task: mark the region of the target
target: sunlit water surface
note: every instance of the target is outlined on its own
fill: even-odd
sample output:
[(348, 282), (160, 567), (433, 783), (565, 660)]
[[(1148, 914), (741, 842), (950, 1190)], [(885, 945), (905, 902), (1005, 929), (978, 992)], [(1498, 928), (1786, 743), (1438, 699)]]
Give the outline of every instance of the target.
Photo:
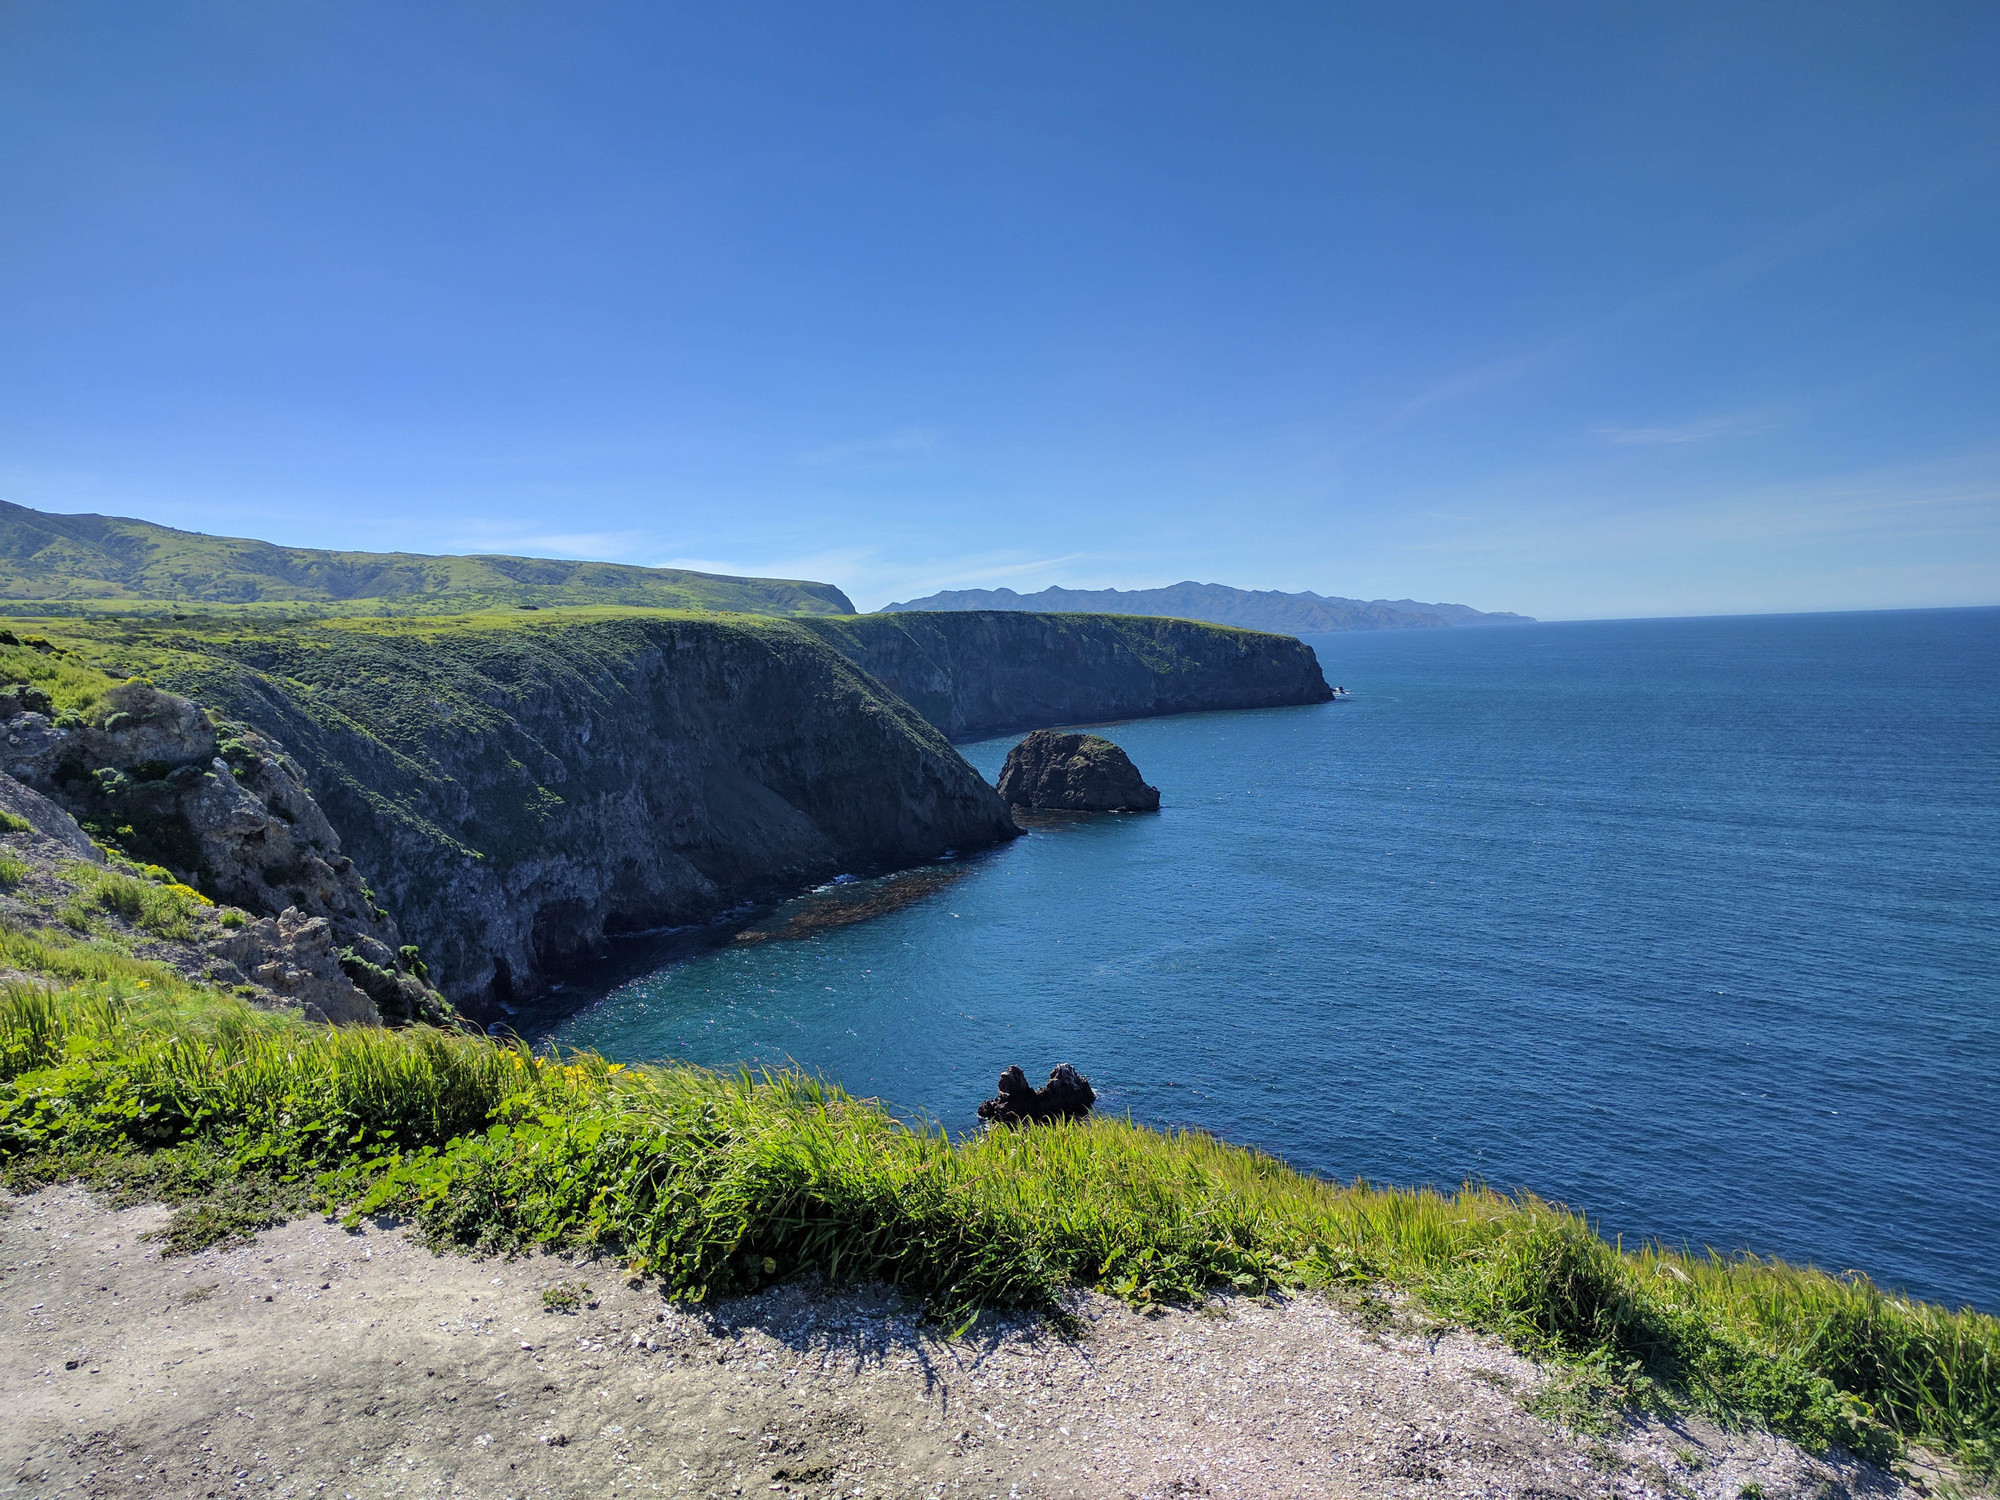
[[(2000, 1310), (2000, 669), (2000, 610), (1602, 623), (1309, 637), (1350, 701), (1320, 707), (1155, 719), (1107, 729), (1164, 794), (1160, 814), (1042, 821), (1005, 849), (808, 897), (715, 947), (720, 931), (637, 943), (564, 993), (583, 1007), (548, 1025), (556, 1040), (630, 1060), (677, 1057), (715, 1066), (798, 1062), (900, 1107), (965, 1129), (1002, 1067), (1077, 1063), (1111, 1109), (1160, 1126), (1199, 1126), (1334, 1178), (1526, 1187), (1589, 1211), (1607, 1231), (1859, 1268), (1916, 1294)], [(991, 780), (1013, 739), (964, 747)]]

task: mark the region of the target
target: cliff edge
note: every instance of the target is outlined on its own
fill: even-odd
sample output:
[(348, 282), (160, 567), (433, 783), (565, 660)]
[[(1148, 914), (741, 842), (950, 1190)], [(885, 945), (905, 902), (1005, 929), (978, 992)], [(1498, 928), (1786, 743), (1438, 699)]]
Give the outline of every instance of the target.
[(955, 742), (1032, 728), (1209, 710), (1257, 708), (1321, 703), (1333, 697), (1312, 649), (1293, 637), (1165, 618), (974, 611), (795, 619), (792, 628), (817, 636), (901, 697)]

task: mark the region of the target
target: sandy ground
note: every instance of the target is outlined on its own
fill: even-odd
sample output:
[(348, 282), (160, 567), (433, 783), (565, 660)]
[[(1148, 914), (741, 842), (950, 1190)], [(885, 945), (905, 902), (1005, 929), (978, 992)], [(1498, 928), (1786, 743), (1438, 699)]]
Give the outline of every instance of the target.
[[(1393, 1321), (1373, 1332), (1355, 1310), (1310, 1297), (1279, 1305), (1242, 1301), (1145, 1318), (1098, 1297), (1077, 1300), (1085, 1334), (1068, 1341), (1034, 1319), (990, 1319), (953, 1341), (894, 1296), (792, 1286), (694, 1313), (624, 1283), (613, 1264), (434, 1257), (392, 1225), (352, 1233), (314, 1219), (265, 1233), (254, 1246), (165, 1261), (143, 1236), (167, 1219), (157, 1207), (108, 1212), (74, 1188), (14, 1200), (0, 1223), (0, 1496), (592, 1497), (631, 1494), (884, 1497), (1676, 1496), (1736, 1500), (1753, 1484), (1768, 1498), (1914, 1494), (1871, 1467), (1818, 1461), (1771, 1437), (1647, 1420), (1601, 1442), (1526, 1416), (1519, 1399), (1541, 1379), (1536, 1367), (1486, 1340)], [(546, 1308), (544, 1290), (580, 1281), (593, 1291), (573, 1314)]]

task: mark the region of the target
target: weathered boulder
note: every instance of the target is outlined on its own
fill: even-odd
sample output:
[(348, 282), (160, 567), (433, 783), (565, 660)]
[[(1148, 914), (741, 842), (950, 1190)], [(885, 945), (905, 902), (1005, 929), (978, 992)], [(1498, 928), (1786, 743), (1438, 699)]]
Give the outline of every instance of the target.
[(1088, 1080), (1067, 1062), (1053, 1069), (1046, 1084), (1039, 1090), (1032, 1088), (1020, 1066), (1009, 1067), (998, 1079), (998, 1094), (978, 1106), (977, 1116), (992, 1123), (1007, 1125), (1046, 1123), (1059, 1119), (1080, 1120), (1088, 1115), (1096, 1099)]
[(382, 1017), (375, 1002), (345, 972), (333, 925), (324, 917), (310, 917), (290, 907), (280, 914), (254, 923), (215, 946), (216, 956), (235, 966), (253, 984), (303, 1008), (308, 1019), (339, 1024), (379, 1024)]
[(1043, 810), (1088, 811), (1154, 811), (1160, 807), (1160, 791), (1145, 783), (1129, 756), (1114, 743), (1092, 734), (1040, 730), (1028, 735), (1010, 751), (998, 782), (999, 795), (1011, 806)]

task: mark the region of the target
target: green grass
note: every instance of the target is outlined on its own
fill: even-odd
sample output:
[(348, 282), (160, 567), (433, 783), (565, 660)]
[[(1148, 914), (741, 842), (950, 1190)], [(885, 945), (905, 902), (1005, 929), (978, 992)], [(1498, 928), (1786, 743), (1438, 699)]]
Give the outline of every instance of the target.
[(852, 613), (847, 597), (830, 585), (799, 580), (737, 578), (672, 569), (501, 556), (437, 556), (327, 551), (180, 531), (139, 520), (86, 515), (51, 515), (0, 501), (0, 599), (86, 610), (137, 608), (162, 615), (203, 609), (410, 610), (458, 612), (473, 608), (592, 603), (769, 613)]
[(16, 833), (33, 831), (33, 825), (28, 819), (4, 809), (0, 809), (0, 832)]
[(23, 927), (0, 922), (0, 966), (38, 977), (54, 985), (117, 983), (126, 991), (153, 990), (183, 1003), (192, 1003), (207, 992), (189, 984), (177, 971), (166, 965), (137, 958), (114, 940), (57, 929)]
[(0, 622), (0, 684), (29, 683), (49, 693), (59, 714), (84, 711), (94, 705), (119, 679), (82, 659), (74, 648), (74, 643), (55, 640), (47, 633), (20, 621)]
[(154, 936), (182, 942), (193, 938), (198, 920), (214, 908), (214, 901), (188, 886), (174, 882), (163, 869), (155, 876), (75, 861), (64, 866), (62, 873), (75, 889), (65, 909), (65, 920), (80, 930), (88, 930), (91, 912), (98, 910), (113, 913)]
[(189, 1248), (305, 1206), (410, 1213), (434, 1243), (480, 1250), (590, 1249), (613, 1254), (683, 1298), (745, 1292), (801, 1272), (895, 1284), (951, 1320), (990, 1305), (1056, 1309), (1064, 1289), (1094, 1285), (1143, 1308), (1232, 1290), (1252, 1294), (1314, 1287), (1352, 1298), (1389, 1283), (1433, 1317), (1484, 1329), (1568, 1369), (1549, 1414), (1586, 1426), (1594, 1403), (1639, 1400), (1683, 1405), (1729, 1420), (1759, 1420), (1815, 1449), (1835, 1442), (1886, 1457), (1894, 1432), (1923, 1440), (1990, 1474), (2000, 1453), (2000, 1321), (1895, 1299), (1869, 1283), (1757, 1260), (1618, 1251), (1561, 1207), (1473, 1188), (1454, 1194), (1326, 1184), (1200, 1134), (1160, 1134), (1115, 1119), (953, 1141), (799, 1073), (723, 1076), (691, 1068), (619, 1069), (587, 1054), (560, 1061), (478, 1038), (431, 1031), (329, 1030), (251, 1011), (215, 995), (163, 994), (109, 979), (57, 994), (17, 987), (0, 999), (0, 1161), (16, 1188), (65, 1177), (180, 1202), (168, 1248)]
[(30, 872), (30, 867), (27, 861), (3, 849), (0, 849), (0, 890), (10, 890), (25, 880)]

